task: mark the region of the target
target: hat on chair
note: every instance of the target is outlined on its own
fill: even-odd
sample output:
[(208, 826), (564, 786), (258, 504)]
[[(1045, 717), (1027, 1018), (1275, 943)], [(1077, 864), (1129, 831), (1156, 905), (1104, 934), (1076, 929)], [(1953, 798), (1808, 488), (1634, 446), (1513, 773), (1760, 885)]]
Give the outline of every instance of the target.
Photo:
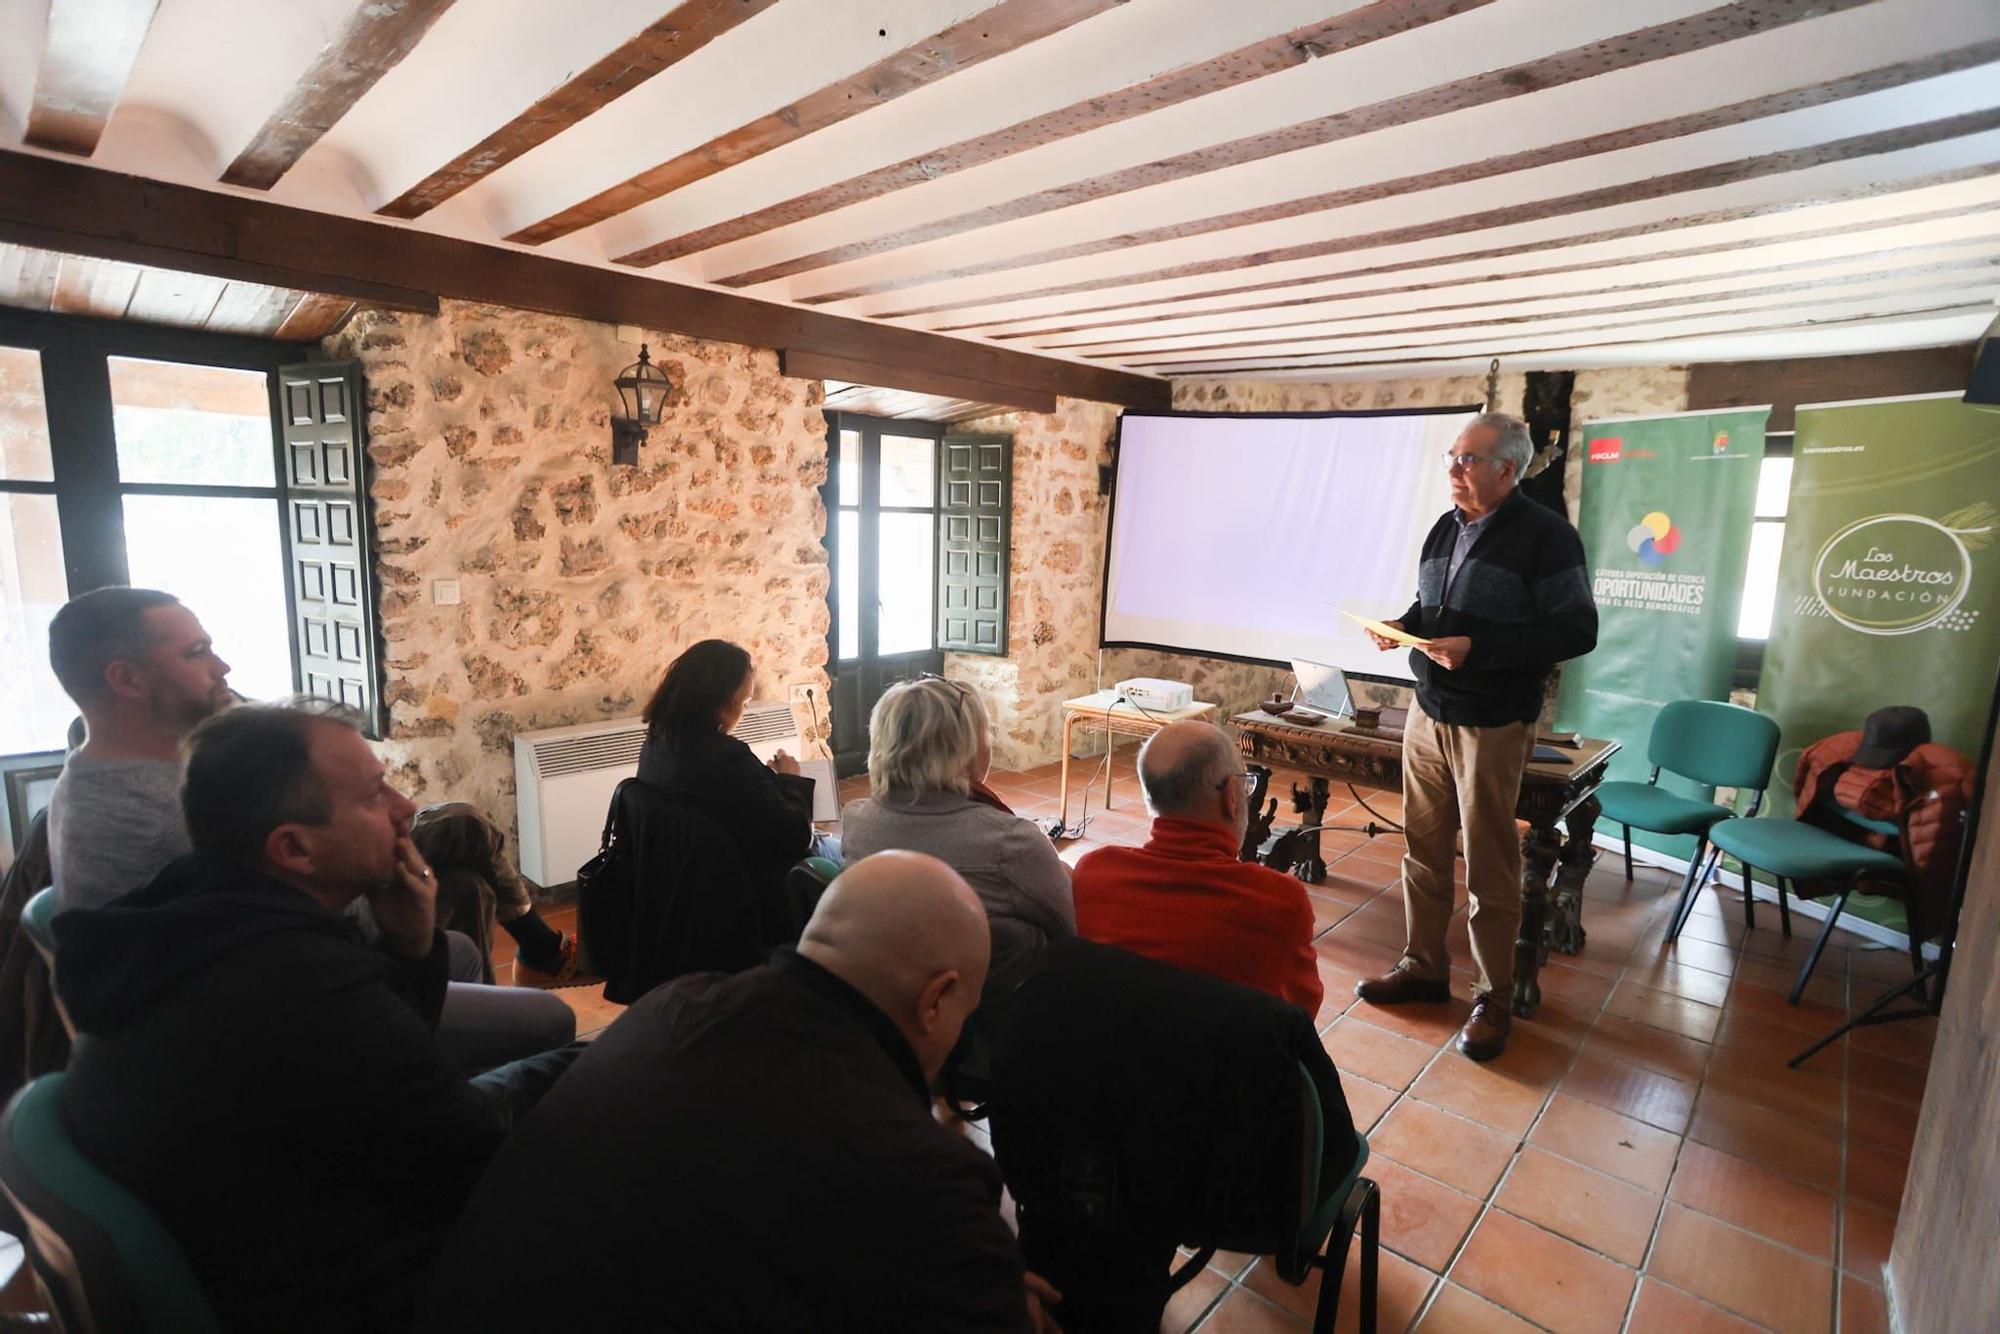
[(1865, 721), (1862, 743), (1850, 759), (1853, 765), (1868, 768), (1888, 768), (1897, 764), (1915, 748), (1930, 741), (1932, 734), (1927, 714), (1920, 708), (1912, 706), (1888, 706), (1872, 712)]

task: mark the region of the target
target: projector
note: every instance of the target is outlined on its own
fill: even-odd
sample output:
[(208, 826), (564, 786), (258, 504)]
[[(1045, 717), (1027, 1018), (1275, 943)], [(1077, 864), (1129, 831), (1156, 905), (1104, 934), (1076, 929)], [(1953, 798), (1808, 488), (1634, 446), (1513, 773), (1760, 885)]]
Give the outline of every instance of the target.
[(1189, 707), (1193, 702), (1192, 686), (1184, 683), (1156, 678), (1133, 678), (1116, 683), (1115, 692), (1126, 700), (1143, 709), (1171, 712)]

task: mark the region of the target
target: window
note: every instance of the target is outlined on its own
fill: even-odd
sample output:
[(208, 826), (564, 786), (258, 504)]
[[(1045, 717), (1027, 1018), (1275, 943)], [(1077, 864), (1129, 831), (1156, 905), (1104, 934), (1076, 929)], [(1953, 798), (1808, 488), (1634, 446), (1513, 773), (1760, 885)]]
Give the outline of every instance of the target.
[(47, 646), (48, 623), (67, 598), (67, 581), (40, 356), (33, 348), (0, 346), (0, 755), (60, 749), (74, 709), (49, 669)]
[[(0, 308), (0, 757), (59, 749), (75, 709), (47, 669), (47, 623), (73, 593), (114, 583), (158, 587), (177, 595), (199, 615), (231, 669), (231, 686), (255, 699), (311, 690), (355, 705), (379, 727), (374, 582), (355, 403), (359, 378), (348, 365), (295, 366), (302, 348), (261, 340)], [(287, 528), (297, 515), (305, 531)]]
[(1755, 512), (1737, 633), (1739, 639), (1761, 643), (1769, 636), (1777, 596), (1779, 560), (1783, 542), (1793, 463), (1791, 433), (1767, 435), (1765, 457), (1762, 461), (1755, 504)]

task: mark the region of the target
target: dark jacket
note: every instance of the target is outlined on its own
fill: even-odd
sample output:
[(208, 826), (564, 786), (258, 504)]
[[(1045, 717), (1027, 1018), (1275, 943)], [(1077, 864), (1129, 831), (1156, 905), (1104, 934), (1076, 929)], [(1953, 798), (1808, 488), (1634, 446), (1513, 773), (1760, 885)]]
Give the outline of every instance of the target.
[[(1019, 1331), (1026, 1320), (1020, 1257), (998, 1212), (1000, 1176), (987, 1156), (933, 1119), (921, 1069), (907, 1043), (886, 1016), (834, 974), (787, 950), (771, 964), (741, 974), (689, 976), (647, 994), (599, 1037), (514, 1134), (484, 1178), (447, 1246), (419, 1327), (427, 1331), (586, 1330), (785, 1331)], [(544, 1198), (553, 1188), (562, 1200), (557, 1210), (523, 1213), (523, 1201)]]
[(814, 780), (803, 776), (779, 774), (767, 767), (743, 741), (718, 731), (700, 735), (691, 742), (678, 745), (657, 734), (649, 735), (640, 752), (637, 776), (707, 815), (736, 845), (746, 871), (761, 894), (781, 893), (787, 871), (811, 851)]
[(4, 1103), (30, 1079), (65, 1068), (70, 1049), (69, 1037), (54, 1004), (49, 970), (19, 921), (29, 898), (52, 883), (46, 809), (35, 816), (14, 862), (0, 881), (0, 985), (0, 1103)]
[(60, 993), (79, 1029), (65, 1096), (66, 1119), (82, 1152), (146, 1201), (180, 1242), (226, 1330), (402, 1330), (449, 1225), (506, 1131), (504, 1111), (450, 1070), (431, 1036), (445, 996), (447, 952), (440, 934), (426, 959), (406, 961), (362, 945), (356, 924), (284, 884), (192, 854), (172, 862), (151, 884), (100, 909), (76, 909), (57, 918)]
[(1400, 619), (1405, 630), (1424, 638), (1469, 636), (1472, 650), (1464, 665), (1456, 670), (1440, 667), (1416, 649), (1409, 653), (1419, 706), (1438, 723), (1486, 727), (1535, 721), (1542, 708), (1547, 679), (1556, 663), (1591, 652), (1596, 643), (1598, 621), (1580, 538), (1564, 516), (1515, 489), (1492, 514), (1446, 591), (1446, 579), (1458, 529), (1455, 510), (1442, 515), (1425, 538), (1420, 559), (1418, 597)]

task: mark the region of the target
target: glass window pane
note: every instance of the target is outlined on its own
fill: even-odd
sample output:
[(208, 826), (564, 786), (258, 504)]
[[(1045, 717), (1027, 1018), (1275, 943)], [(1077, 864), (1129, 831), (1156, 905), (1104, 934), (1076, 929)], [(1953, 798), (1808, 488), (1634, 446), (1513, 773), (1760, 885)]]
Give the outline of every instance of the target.
[(837, 505), (858, 505), (861, 500), (861, 476), (862, 442), (860, 432), (844, 429), (840, 434), (836, 501)]
[(879, 614), (878, 653), (883, 656), (927, 650), (933, 646), (934, 515), (887, 513), (880, 515), (878, 565)]
[(883, 434), (880, 441), (881, 464), (880, 505), (885, 506), (933, 508), (935, 504), (934, 468), (936, 446), (932, 440)]
[(31, 349), (0, 347), (0, 480), (53, 481), (52, 457), (38, 352)]
[(1788, 500), (1794, 459), (1790, 456), (1766, 457), (1761, 464), (1755, 506), (1756, 516), (1766, 518), (1784, 518), (1788, 511)]
[(108, 358), (119, 474), (122, 482), (213, 485), (274, 486), (275, 482), (267, 374), (260, 372), (115, 357)]
[(291, 695), (294, 685), (277, 502), (271, 499), (158, 496), (127, 496), (122, 503), (131, 585), (158, 588), (176, 595), (191, 609), (212, 637), (217, 653), (231, 665), (229, 684), (240, 694), (257, 700)]
[(837, 544), (838, 554), (838, 579), (834, 612), (838, 626), (838, 656), (845, 661), (859, 656), (859, 637), (858, 632), (860, 601), (859, 578), (859, 545), (860, 527), (858, 511), (844, 509), (838, 512)]
[(1742, 601), (1739, 615), (1738, 638), (1765, 640), (1769, 636), (1778, 588), (1778, 568), (1785, 527), (1784, 523), (1760, 522), (1753, 525)]
[(67, 598), (67, 584), (54, 495), (0, 494), (0, 754), (62, 749), (68, 725), (78, 711), (57, 683), (48, 664), (48, 625)]

